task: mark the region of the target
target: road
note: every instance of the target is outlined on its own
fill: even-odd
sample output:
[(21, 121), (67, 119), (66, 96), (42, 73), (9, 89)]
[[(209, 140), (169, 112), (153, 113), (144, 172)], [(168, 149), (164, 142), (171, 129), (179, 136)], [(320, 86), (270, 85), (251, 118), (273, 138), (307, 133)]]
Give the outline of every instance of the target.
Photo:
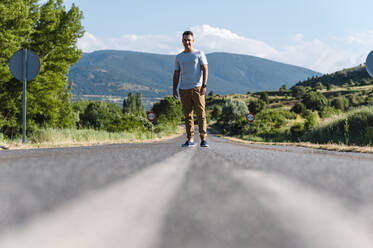
[(156, 143), (112, 145), (74, 148), (9, 151), (0, 151), (0, 248), (22, 247), (35, 248), (51, 247), (58, 248), (74, 247), (81, 248), (109, 247), (164, 248), (234, 248), (242, 247), (265, 248), (322, 247), (335, 248), (373, 248), (373, 163), (373, 154), (341, 153), (294, 147), (237, 144), (209, 135), (210, 148), (181, 148), (183, 137)]

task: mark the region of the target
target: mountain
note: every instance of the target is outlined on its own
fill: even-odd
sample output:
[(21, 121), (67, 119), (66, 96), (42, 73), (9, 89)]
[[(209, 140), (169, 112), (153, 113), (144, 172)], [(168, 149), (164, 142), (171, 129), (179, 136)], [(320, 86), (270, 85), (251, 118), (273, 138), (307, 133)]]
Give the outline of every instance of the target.
[(324, 86), (331, 85), (341, 86), (346, 85), (351, 85), (349, 86), (358, 85), (368, 85), (373, 83), (373, 79), (368, 75), (365, 65), (360, 65), (358, 66), (342, 70), (329, 74), (325, 74), (321, 76), (312, 77), (306, 80), (297, 83), (296, 86), (307, 86), (314, 87), (321, 82)]
[[(120, 97), (127, 96), (130, 91), (135, 92), (141, 91), (144, 97), (153, 98), (162, 97), (172, 94), (172, 78), (174, 65), (175, 55), (164, 55), (127, 51), (102, 50), (90, 53), (85, 53), (77, 64), (72, 67), (68, 75), (69, 79), (73, 81), (73, 93), (79, 100), (79, 96), (86, 95), (116, 96)], [(315, 76), (320, 76), (320, 73), (304, 68), (277, 62), (252, 56), (224, 53), (212, 53), (206, 55), (209, 65), (209, 70), (208, 91), (212, 90), (218, 94), (242, 93), (278, 89), (285, 83), (289, 88), (297, 82)]]

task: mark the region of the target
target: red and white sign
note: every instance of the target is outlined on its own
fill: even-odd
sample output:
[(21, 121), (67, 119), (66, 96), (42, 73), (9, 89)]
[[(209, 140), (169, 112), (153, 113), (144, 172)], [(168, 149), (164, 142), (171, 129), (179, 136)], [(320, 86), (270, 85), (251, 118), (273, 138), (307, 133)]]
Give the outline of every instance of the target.
[(246, 119), (250, 122), (253, 122), (255, 119), (255, 115), (253, 113), (249, 113), (246, 115)]
[(148, 112), (147, 115), (147, 117), (149, 121), (153, 121), (157, 119), (157, 117), (156, 113), (152, 112)]

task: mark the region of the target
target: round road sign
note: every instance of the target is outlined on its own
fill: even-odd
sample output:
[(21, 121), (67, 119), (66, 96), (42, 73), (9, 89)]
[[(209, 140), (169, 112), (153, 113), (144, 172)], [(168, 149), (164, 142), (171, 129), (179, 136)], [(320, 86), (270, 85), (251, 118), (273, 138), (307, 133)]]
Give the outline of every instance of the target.
[(148, 112), (147, 115), (148, 120), (150, 121), (154, 121), (157, 117), (156, 113), (152, 112)]
[(19, 50), (13, 54), (9, 62), (9, 68), (12, 75), (17, 79), (21, 81), (25, 80), (24, 76), (24, 73), (26, 73), (26, 79), (28, 82), (36, 77), (40, 70), (40, 61), (38, 56), (32, 51), (28, 49), (21, 49), (23, 50)]
[(366, 60), (366, 69), (368, 73), (372, 78), (373, 76), (373, 51), (371, 51), (367, 57)]
[(255, 115), (253, 113), (249, 113), (246, 115), (246, 119), (250, 122), (253, 122), (255, 119)]

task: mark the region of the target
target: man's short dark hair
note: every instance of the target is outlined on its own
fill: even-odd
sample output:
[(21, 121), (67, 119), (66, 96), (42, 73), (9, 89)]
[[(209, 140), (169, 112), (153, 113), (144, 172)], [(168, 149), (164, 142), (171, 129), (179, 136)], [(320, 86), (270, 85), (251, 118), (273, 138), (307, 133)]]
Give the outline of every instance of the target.
[(185, 34), (187, 36), (190, 35), (194, 37), (193, 32), (191, 31), (185, 31), (182, 36), (184, 37)]

